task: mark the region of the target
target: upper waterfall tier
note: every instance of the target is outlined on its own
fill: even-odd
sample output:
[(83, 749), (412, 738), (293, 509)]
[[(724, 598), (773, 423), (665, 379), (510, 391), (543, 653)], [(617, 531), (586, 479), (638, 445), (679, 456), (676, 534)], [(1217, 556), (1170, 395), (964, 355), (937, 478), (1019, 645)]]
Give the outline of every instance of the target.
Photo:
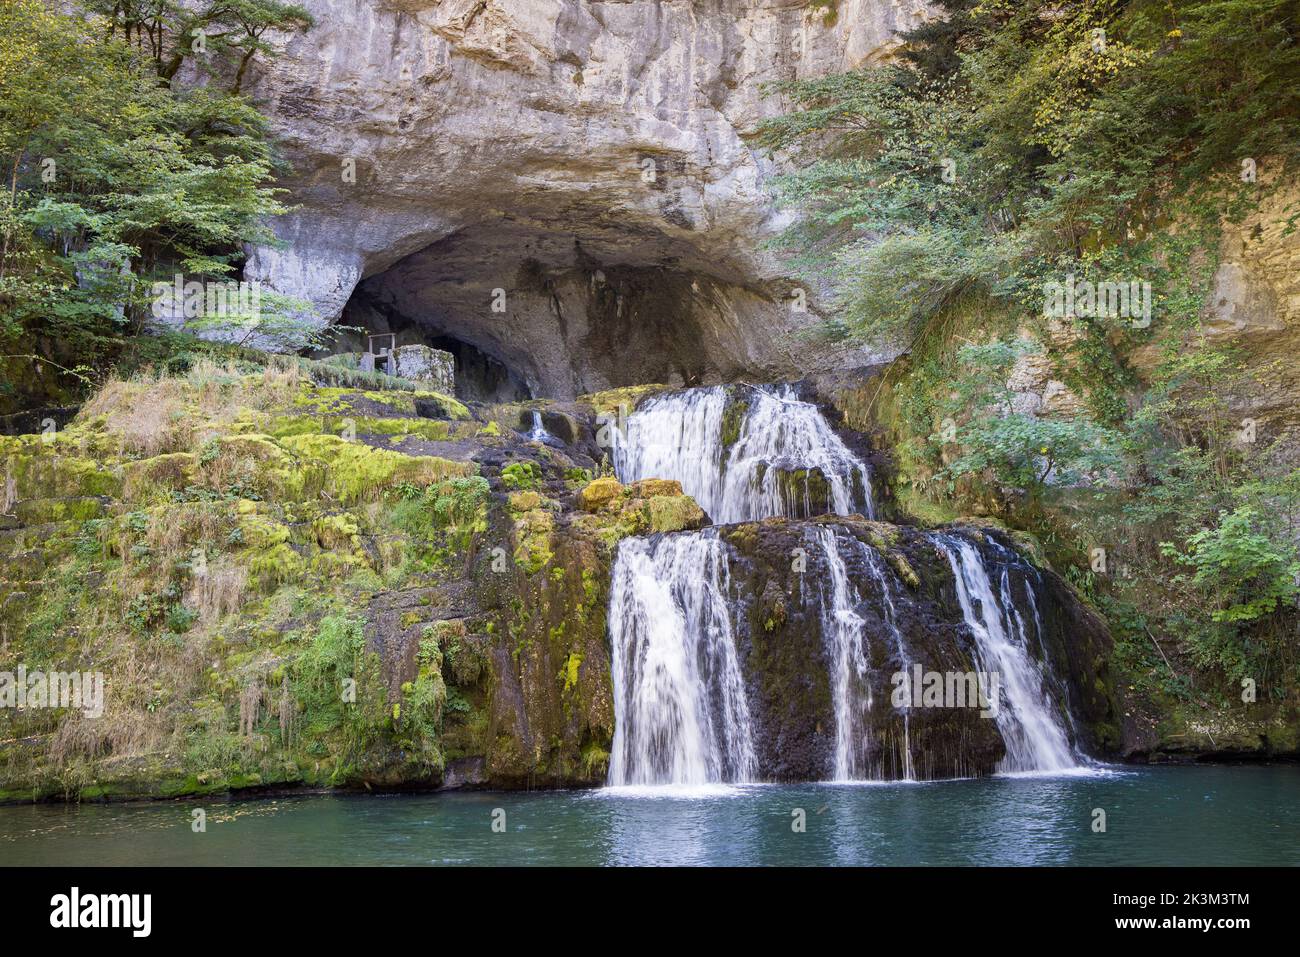
[(615, 469), (621, 482), (630, 482), (646, 478), (676, 479), (717, 524), (726, 524), (779, 516), (800, 518), (823, 514), (875, 516), (869, 467), (842, 442), (815, 404), (799, 400), (791, 387), (715, 387), (672, 392), (649, 400), (626, 420), (626, 435), (618, 435), (614, 450)]

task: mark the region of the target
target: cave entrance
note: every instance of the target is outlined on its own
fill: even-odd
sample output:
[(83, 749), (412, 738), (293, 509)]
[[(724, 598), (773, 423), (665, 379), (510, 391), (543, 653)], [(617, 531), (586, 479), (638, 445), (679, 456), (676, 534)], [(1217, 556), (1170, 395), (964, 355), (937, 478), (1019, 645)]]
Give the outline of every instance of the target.
[(424, 340), (430, 346), (450, 353), (455, 360), (456, 394), (461, 400), (495, 403), (521, 402), (534, 397), (527, 384), (508, 366), (470, 343), (445, 335), (430, 335)]
[(790, 374), (792, 354), (780, 344), (792, 327), (788, 288), (755, 282), (708, 250), (698, 250), (690, 240), (621, 221), (607, 212), (559, 219), (582, 227), (548, 228), (543, 220), (505, 218), (460, 229), (362, 279), (344, 309), (342, 321), (371, 333), (394, 332), (398, 344), (423, 343), (454, 355), (458, 398), (505, 403), (530, 398), (570, 399), (580, 394), (645, 383), (695, 385), (749, 378), (764, 381)]
[(524, 401), (535, 396), (524, 376), (498, 357), (461, 338), (444, 333), (403, 314), (369, 294), (363, 284), (353, 295), (345, 307), (340, 321), (342, 326), (360, 330), (340, 332), (334, 352), (362, 352), (374, 356), (375, 369), (391, 373), (391, 354), (401, 346), (424, 345), (450, 354), (454, 360), (455, 394), (462, 401), (500, 403)]

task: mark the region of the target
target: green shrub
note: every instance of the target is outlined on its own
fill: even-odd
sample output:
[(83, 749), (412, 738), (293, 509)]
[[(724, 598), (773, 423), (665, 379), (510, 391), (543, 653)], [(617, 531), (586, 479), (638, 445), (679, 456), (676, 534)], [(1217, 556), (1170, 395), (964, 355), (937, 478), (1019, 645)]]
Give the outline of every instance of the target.
[(542, 483), (543, 476), (541, 470), (535, 462), (529, 461), (521, 461), (509, 464), (502, 469), (501, 478), (505, 487), (510, 490), (532, 490)]

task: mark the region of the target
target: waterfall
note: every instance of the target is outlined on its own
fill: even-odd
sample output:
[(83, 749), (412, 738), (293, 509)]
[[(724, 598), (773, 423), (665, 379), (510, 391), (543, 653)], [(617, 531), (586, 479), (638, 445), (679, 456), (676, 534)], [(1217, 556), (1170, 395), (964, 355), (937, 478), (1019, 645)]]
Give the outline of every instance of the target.
[[(737, 636), (755, 596), (733, 594), (731, 562), (747, 562), (713, 527), (698, 531), (625, 538), (615, 554), (609, 613), (615, 725), (608, 781), (612, 785), (697, 784), (753, 781), (760, 775), (752, 708), (765, 717), (759, 688), (747, 688)], [(616, 434), (613, 456), (619, 480), (676, 479), (718, 524), (825, 514), (874, 516), (868, 466), (850, 451), (813, 404), (799, 400), (790, 388), (714, 387), (679, 391), (650, 399), (626, 421), (626, 434)], [(819, 558), (801, 598), (803, 619), (818, 630), (826, 664), (834, 739), (829, 771), (836, 781), (917, 777), (918, 756), (912, 754), (911, 725), (913, 704), (901, 707), (901, 743), (892, 719), (872, 712), (894, 703), (872, 692), (888, 676), (872, 673), (873, 650), (905, 670), (918, 667), (899, 624), (898, 602), (912, 601), (878, 549), (832, 523), (809, 523), (802, 539)], [(1030, 581), (1025, 616), (1014, 603), (1008, 566), (1002, 569), (995, 586), (980, 550), (956, 532), (924, 534), (948, 558), (964, 620), (973, 638), (976, 667), (996, 677), (998, 706), (992, 716), (1006, 749), (998, 771), (1058, 771), (1078, 766), (1031, 650), (1031, 640), (1041, 658), (1042, 626)], [(889, 740), (872, 741), (883, 725)], [(928, 740), (935, 725), (924, 723)], [(922, 768), (933, 763), (922, 753)]]
[[(851, 582), (843, 556), (846, 550), (861, 557), (882, 604), (883, 622), (904, 670), (911, 664), (904, 639), (897, 625), (890, 578), (876, 549), (853, 539), (841, 543), (831, 526), (819, 526), (811, 530), (814, 542), (827, 563), (830, 587), (820, 592), (818, 614), (831, 665), (831, 680), (836, 726), (833, 780), (842, 781), (884, 778), (883, 769), (869, 767), (864, 753), (870, 746), (870, 726), (866, 719), (873, 706), (867, 650), (870, 637), (866, 621), (855, 609), (861, 605), (862, 595)], [(904, 736), (901, 755), (902, 777), (907, 780), (916, 779), (910, 741), (910, 709), (903, 708)]]
[[(937, 534), (932, 538), (953, 569), (958, 598), (965, 622), (974, 636), (982, 670), (997, 674), (1000, 685), (1000, 699), (995, 718), (1006, 748), (1006, 756), (998, 765), (1000, 771), (1059, 771), (1079, 766), (1064, 730), (1054, 714), (1053, 707), (1045, 692), (1042, 674), (1028, 652), (1024, 623), (1011, 600), (1009, 589), (1004, 583), (1002, 605), (995, 597), (984, 559), (970, 541), (953, 534)], [(1032, 606), (1038, 627), (1036, 606)]]
[(613, 572), (610, 623), (615, 710), (615, 730), (609, 774), (610, 784), (692, 784), (753, 780), (757, 766), (750, 720), (727, 601), (730, 584), (725, 548), (713, 529), (652, 538), (630, 538), (620, 543)]
[[(757, 770), (752, 728), (727, 605), (728, 578), (725, 547), (713, 530), (654, 538), (629, 538), (620, 544), (613, 573), (610, 619), (616, 719), (609, 778), (611, 784), (690, 784), (751, 780)], [(724, 386), (686, 390), (653, 398), (627, 420), (626, 437), (615, 435), (614, 460), (618, 476), (624, 483), (652, 477), (678, 480), (717, 524), (776, 516), (874, 513), (868, 467), (847, 448), (813, 404), (798, 400), (789, 386), (773, 391), (749, 387), (738, 400)], [(838, 588), (829, 614), (849, 661), (839, 670), (846, 689), (836, 700), (850, 700), (849, 685), (863, 686), (866, 667), (861, 622), (849, 608), (847, 575), (840, 560)], [(857, 770), (847, 703), (837, 746), (837, 764), (848, 778)], [(827, 555), (839, 560), (832, 533)], [(728, 446), (726, 431), (735, 430)]]
[[(882, 558), (875, 549), (857, 543), (867, 556), (867, 566), (874, 580), (878, 585), (885, 613), (885, 623), (893, 639), (901, 666), (906, 669), (910, 666), (911, 660), (902, 634), (897, 625), (897, 614), (893, 599), (893, 588), (890, 577), (886, 572)], [(903, 780), (916, 780), (916, 774), (910, 739), (910, 707), (902, 708), (904, 724), (904, 736), (902, 752)]]
[(824, 526), (812, 530), (827, 562), (830, 582), (829, 596), (822, 595), (820, 618), (831, 661), (831, 676), (836, 725), (836, 742), (834, 758), (834, 780), (844, 781), (866, 777), (862, 759), (862, 745), (868, 744), (869, 726), (864, 719), (863, 711), (870, 711), (872, 702), (865, 648), (865, 621), (854, 609), (858, 599), (851, 587), (843, 558), (833, 530)]
[(529, 440), (545, 442), (546, 438), (553, 438), (544, 425), (541, 414), (538, 410), (533, 410), (531, 415), (532, 427), (528, 435)]
[(620, 482), (628, 483), (646, 478), (676, 479), (715, 522), (720, 521), (717, 511), (722, 489), (722, 425), (727, 396), (722, 386), (687, 390), (651, 399), (626, 419), (625, 433), (614, 429), (613, 461)]
[(790, 386), (771, 389), (748, 387), (732, 392), (721, 386), (670, 393), (651, 399), (627, 419), (626, 436), (617, 439), (614, 451), (615, 468), (621, 482), (653, 477), (678, 480), (716, 524), (726, 524), (777, 516), (808, 517), (819, 514), (863, 514), (874, 518), (869, 469), (841, 440), (815, 405), (798, 399)]

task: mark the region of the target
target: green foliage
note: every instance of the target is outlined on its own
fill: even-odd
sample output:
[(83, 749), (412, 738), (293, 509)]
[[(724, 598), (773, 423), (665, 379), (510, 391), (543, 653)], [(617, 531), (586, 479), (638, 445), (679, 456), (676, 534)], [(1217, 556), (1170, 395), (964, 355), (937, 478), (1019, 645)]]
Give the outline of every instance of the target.
[(199, 613), (177, 602), (168, 609), (166, 620), (166, 625), (169, 631), (178, 634), (183, 634), (189, 630), (198, 619)]
[(396, 742), (417, 764), (427, 769), (442, 769), (443, 761), (439, 734), (447, 704), (447, 689), (440, 671), (441, 656), (434, 642), (422, 641), (418, 658), (420, 666), (416, 681), (402, 684), (402, 701), (393, 705), (393, 729)]
[(1216, 527), (1199, 531), (1187, 538), (1182, 549), (1169, 542), (1161, 542), (1162, 552), (1194, 572), (1177, 580), (1189, 585), (1214, 607), (1210, 617), (1217, 622), (1250, 622), (1274, 612), (1281, 602), (1292, 600), (1297, 593), (1297, 579), (1300, 575), (1300, 564), (1294, 544), (1281, 542), (1261, 531), (1261, 519), (1256, 510), (1248, 506), (1240, 506), (1231, 512), (1221, 512)]
[[(830, 275), (836, 282), (835, 312), (845, 328), (867, 336), (913, 335), (927, 320), (998, 269), (997, 262), (1013, 253), (999, 241), (988, 242), (982, 235), (987, 213), (977, 183), (969, 178), (973, 165), (960, 161), (965, 111), (939, 88), (905, 83), (897, 71), (889, 68), (776, 86), (777, 91), (794, 99), (801, 110), (762, 125), (756, 141), (775, 151), (789, 151), (807, 164), (780, 181), (780, 198), (805, 214), (786, 238), (788, 245), (806, 251), (799, 260), (810, 275)], [(943, 174), (945, 159), (966, 169), (950, 183)]]
[(529, 460), (510, 463), (503, 468), (501, 474), (502, 483), (508, 490), (532, 490), (542, 483), (543, 476), (541, 470), (537, 464)]
[(391, 514), (393, 524), (418, 542), (423, 542), (432, 555), (440, 539), (454, 554), (467, 552), (474, 536), (486, 530), (486, 516), (491, 486), (480, 475), (463, 478), (456, 478), (422, 487), (403, 482), (397, 489), (399, 500)]
[[(1103, 479), (1121, 466), (1117, 435), (1092, 423), (1087, 418), (1051, 419), (1015, 411), (1007, 383), (1012, 364), (1031, 347), (1026, 340), (963, 346), (957, 356), (967, 371), (939, 407), (949, 415), (944, 421), (953, 427), (930, 437), (932, 442), (956, 444), (961, 453), (944, 469), (950, 478), (986, 472), (995, 482), (1040, 495), (1049, 479), (1056, 484), (1075, 484), (1085, 479)], [(955, 420), (958, 415), (965, 419), (959, 427)]]
[(271, 56), (275, 50), (262, 39), (267, 30), (294, 31), (309, 28), (315, 21), (303, 6), (278, 0), (212, 0), (206, 3), (184, 5), (166, 0), (91, 0), (89, 8), (104, 15), (109, 21), (111, 34), (122, 38), (128, 45), (134, 43), (149, 56), (159, 77), (170, 81), (188, 60), (198, 59), (199, 69), (205, 72), (229, 73), (233, 67), (232, 93), (239, 93), (250, 65), (258, 55)]
[[(110, 21), (50, 9), (38, 0), (12, 0), (0, 9), (0, 152), (5, 188), (0, 221), (0, 350), (11, 359), (32, 357), (80, 389), (89, 370), (106, 367), (150, 321), (155, 280), (170, 284), (177, 273), (191, 280), (224, 280), (238, 272), (245, 243), (274, 243), (265, 219), (284, 211), (271, 182), (274, 164), (265, 120), (247, 100), (209, 85), (173, 90), (162, 63), (188, 56), (190, 32), (206, 24), (219, 70), (223, 51), (252, 56), (265, 49), (260, 37), (266, 27), (310, 23), (299, 8), (253, 0), (223, 0), (196, 14), (188, 7), (148, 0), (103, 5)], [(298, 304), (266, 295), (258, 317), (226, 317), (247, 334), (299, 337), (305, 328), (295, 317)]]
[(1136, 476), (1141, 477), (1114, 516), (1093, 522), (1095, 538), (1124, 543), (1123, 562), (1131, 566), (1131, 575), (1116, 586), (1146, 608), (1154, 627), (1176, 636), (1198, 667), (1233, 677), (1274, 678), (1273, 690), (1294, 685), (1298, 650), (1294, 636), (1295, 540), (1300, 524), (1300, 475), (1266, 443), (1242, 441), (1242, 418), (1233, 409), (1234, 397), (1258, 388), (1239, 357), (1193, 335), (1172, 338), (1165, 348), (1142, 404), (1131, 419), (1125, 445)]
[(802, 162), (782, 183), (781, 197), (804, 214), (787, 239), (811, 273), (836, 279), (835, 315), (847, 330), (870, 336), (903, 337), (904, 347), (959, 297), (976, 290), (1013, 302), (1040, 304), (1043, 278), (1074, 272), (1100, 247), (1140, 231), (1153, 221), (1168, 190), (1193, 193), (1235, 184), (1243, 156), (1285, 164), (1295, 157), (1294, 125), (1300, 110), (1300, 58), (1293, 0), (1206, 0), (1164, 7), (1107, 0), (943, 2), (953, 18), (917, 29), (907, 64), (776, 86), (796, 110), (761, 125), (756, 142)]
[(364, 642), (361, 623), (355, 619), (334, 615), (321, 619), (313, 640), (294, 662), (294, 691), (306, 714), (309, 736), (317, 736), (343, 726), (348, 717), (348, 709), (354, 703), (345, 700), (348, 680), (360, 684), (359, 673)]
[[(1110, 542), (1132, 577), (1098, 576), (1066, 566), (1076, 584), (1134, 626), (1124, 636), (1125, 661), (1142, 673), (1152, 670), (1153, 630), (1174, 636), (1198, 668), (1229, 674), (1275, 675), (1277, 687), (1295, 685), (1296, 640), (1283, 619), (1292, 614), (1290, 572), (1300, 509), (1300, 477), (1267, 447), (1240, 442), (1237, 401), (1254, 389), (1236, 357), (1208, 347), (1199, 329), (1212, 285), (1223, 220), (1241, 216), (1268, 182), (1283, 182), (1296, 159), (1300, 64), (1295, 0), (1198, 0), (1177, 4), (1090, 0), (938, 0), (945, 15), (910, 32), (901, 64), (775, 86), (792, 110), (760, 126), (754, 140), (794, 164), (780, 184), (780, 200), (801, 214), (784, 240), (810, 281), (833, 288), (828, 337), (858, 336), (907, 354), (889, 370), (887, 399), (906, 506), (936, 513), (947, 503), (990, 505), (1032, 524), (1064, 554)], [(1055, 321), (1043, 314), (1045, 282), (1149, 281), (1153, 291), (1150, 328), (1108, 315)], [(1025, 335), (1046, 344), (1051, 373), (1085, 402), (1088, 413), (1056, 418), (1016, 412), (1007, 383)], [(1189, 694), (1193, 682), (1157, 658), (1160, 689)], [(1160, 359), (1140, 380), (1125, 362), (1141, 346)], [(1260, 184), (1241, 180), (1245, 157), (1258, 165)], [(987, 489), (1028, 493), (988, 502)]]

